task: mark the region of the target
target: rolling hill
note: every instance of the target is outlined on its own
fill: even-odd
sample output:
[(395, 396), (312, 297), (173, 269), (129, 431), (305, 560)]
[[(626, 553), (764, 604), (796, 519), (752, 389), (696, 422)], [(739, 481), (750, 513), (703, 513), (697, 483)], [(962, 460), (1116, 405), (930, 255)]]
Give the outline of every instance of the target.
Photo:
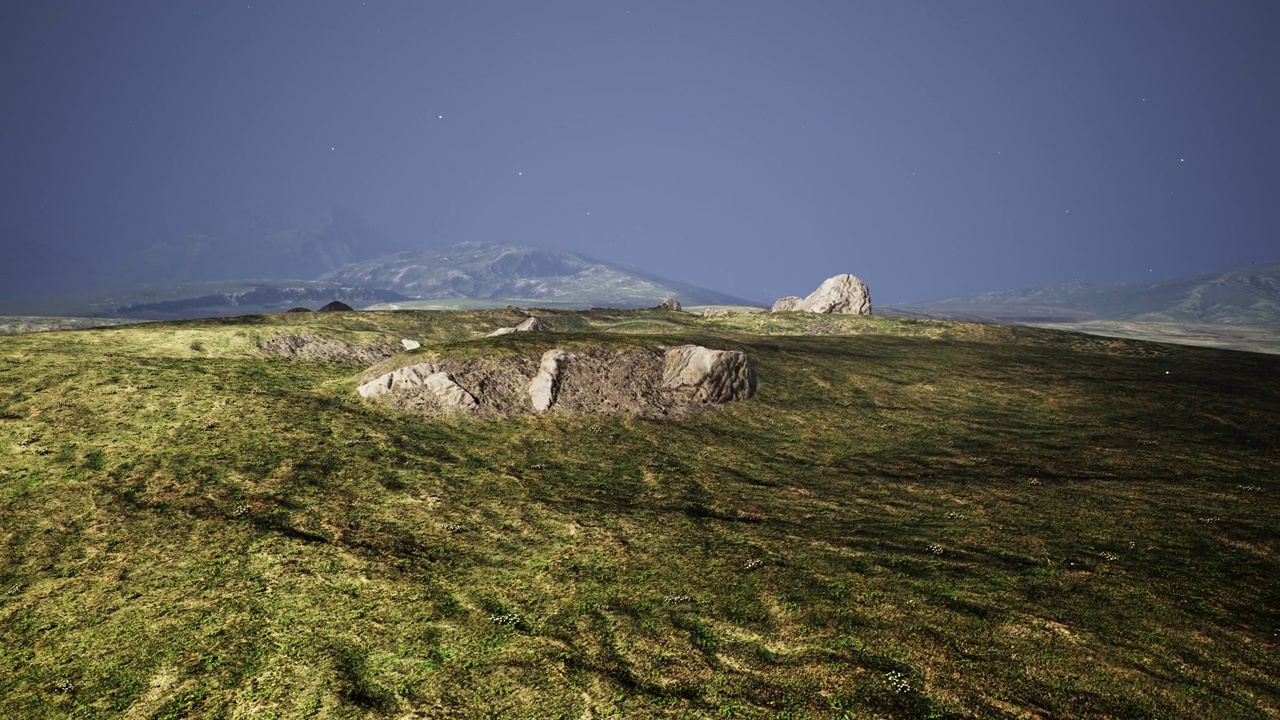
[[(516, 310), (275, 314), (0, 336), (0, 717), (664, 718), (1262, 718), (1280, 715), (1280, 532), (1280, 433), (1276, 433), (1280, 357), (1110, 339), (1027, 327), (902, 318), (763, 313), (710, 318), (660, 310), (538, 311), (550, 331), (483, 336), (525, 318)], [(760, 376), (757, 396), (710, 412), (662, 418), (562, 413), (479, 419), (417, 416), (361, 399), (355, 389), (372, 368), (344, 362), (305, 362), (262, 351), (281, 337), (383, 349), (413, 337), (423, 346), (385, 361), (393, 365), (449, 357), (535, 357), (553, 347), (647, 351), (687, 343), (747, 352)]]

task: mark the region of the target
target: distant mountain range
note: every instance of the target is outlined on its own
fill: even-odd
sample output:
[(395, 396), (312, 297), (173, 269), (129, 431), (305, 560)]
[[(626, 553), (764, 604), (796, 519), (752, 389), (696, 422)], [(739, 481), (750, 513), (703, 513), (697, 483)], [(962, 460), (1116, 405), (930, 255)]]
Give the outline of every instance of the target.
[(251, 220), (187, 233), (171, 242), (153, 244), (119, 261), (127, 281), (120, 290), (80, 297), (63, 296), (5, 305), (0, 315), (43, 316), (160, 320), (276, 312), (300, 306), (315, 308), (337, 299), (356, 308), (455, 305), (543, 304), (562, 307), (652, 307), (673, 296), (685, 304), (746, 304), (750, 301), (564, 251), (528, 245), (467, 242), (446, 249), (406, 251), (353, 214), (335, 210), (300, 218), (287, 219), (279, 213), (263, 213)]
[(1021, 290), (945, 298), (896, 308), (901, 313), (960, 319), (991, 320), (1016, 323), (1061, 323), (1103, 320), (1155, 323), (1280, 324), (1280, 266), (1278, 262), (1174, 279), (1155, 283), (1090, 285), (1086, 284), (1045, 285)]
[(352, 286), (384, 288), (421, 301), (456, 298), (546, 302), (562, 305), (631, 307), (652, 306), (673, 297), (685, 304), (750, 304), (750, 301), (696, 286), (680, 283), (582, 256), (573, 252), (526, 245), (467, 242), (439, 251), (405, 252), (352, 264), (323, 276), (321, 280)]

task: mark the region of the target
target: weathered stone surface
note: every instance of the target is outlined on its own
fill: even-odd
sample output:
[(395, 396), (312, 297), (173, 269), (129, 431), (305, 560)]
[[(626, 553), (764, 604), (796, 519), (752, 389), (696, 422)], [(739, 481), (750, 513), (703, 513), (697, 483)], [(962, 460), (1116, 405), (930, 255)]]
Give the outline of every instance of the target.
[(660, 308), (665, 310), (676, 311), (682, 311), (682, 305), (676, 298), (668, 298), (661, 303)]
[(717, 317), (725, 317), (731, 315), (732, 311), (727, 308), (719, 307), (711, 307), (706, 309), (702, 313), (702, 317), (706, 317), (710, 318)]
[(492, 337), (499, 336), (516, 332), (543, 331), (550, 331), (550, 326), (535, 317), (531, 316), (515, 327), (508, 327), (496, 329), (485, 337)]
[(786, 312), (799, 310), (803, 299), (796, 296), (789, 296), (778, 299), (771, 308), (770, 312)]
[(426, 377), (423, 383), (446, 410), (458, 412), (469, 412), (475, 410), (477, 406), (477, 400), (472, 395), (452, 380), (447, 372), (436, 372)]
[(406, 366), (385, 374), (369, 382), (359, 386), (357, 390), (363, 397), (374, 397), (398, 389), (424, 385), (428, 377), (440, 371), (435, 364), (429, 362)]
[(561, 365), (570, 357), (567, 353), (558, 349), (548, 351), (542, 355), (538, 371), (528, 387), (528, 391), (533, 409), (539, 413), (548, 411), (555, 402), (559, 390)]
[(740, 351), (714, 350), (694, 345), (686, 345), (668, 349), (665, 354), (662, 385), (667, 388), (691, 390), (694, 398), (703, 402), (718, 403), (747, 399), (753, 396), (756, 389), (756, 377), (754, 367), (749, 357)]
[(335, 300), (325, 305), (319, 309), (319, 312), (353, 311), (352, 307), (340, 301)]
[(454, 382), (448, 373), (440, 370), (436, 364), (428, 362), (403, 367), (383, 375), (356, 388), (359, 394), (365, 397), (374, 397), (419, 386), (425, 387), (446, 411), (473, 411), (477, 405), (475, 397)]
[(406, 351), (414, 350), (421, 347), (421, 343), (415, 340), (409, 339), (402, 339), (400, 342)]
[(871, 315), (871, 301), (868, 287), (858, 278), (849, 274), (842, 274), (827, 279), (812, 293), (803, 300), (797, 309), (817, 313), (830, 313)]

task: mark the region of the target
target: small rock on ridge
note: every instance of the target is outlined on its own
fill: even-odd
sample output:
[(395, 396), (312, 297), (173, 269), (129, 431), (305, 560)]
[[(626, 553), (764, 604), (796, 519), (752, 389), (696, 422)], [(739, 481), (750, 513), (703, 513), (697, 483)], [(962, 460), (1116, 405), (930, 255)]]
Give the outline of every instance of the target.
[(499, 336), (516, 332), (543, 331), (550, 331), (550, 326), (535, 317), (531, 316), (515, 327), (510, 327), (500, 328), (488, 334), (486, 337), (492, 337)]
[(771, 312), (785, 312), (798, 310), (803, 300), (796, 296), (787, 296), (777, 300), (771, 308)]

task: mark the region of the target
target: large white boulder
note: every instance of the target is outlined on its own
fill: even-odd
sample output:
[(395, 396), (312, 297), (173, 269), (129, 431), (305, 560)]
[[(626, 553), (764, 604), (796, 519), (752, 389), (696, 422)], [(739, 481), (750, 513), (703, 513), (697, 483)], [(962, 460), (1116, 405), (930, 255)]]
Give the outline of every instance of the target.
[(753, 365), (747, 355), (739, 351), (714, 350), (694, 345), (686, 345), (669, 349), (665, 352), (662, 383), (665, 388), (690, 390), (694, 398), (703, 402), (718, 403), (748, 399), (754, 395), (756, 388), (756, 377)]
[(803, 300), (796, 309), (816, 313), (831, 313), (871, 315), (871, 305), (869, 289), (859, 278), (849, 274), (842, 274), (827, 279), (812, 293)]

